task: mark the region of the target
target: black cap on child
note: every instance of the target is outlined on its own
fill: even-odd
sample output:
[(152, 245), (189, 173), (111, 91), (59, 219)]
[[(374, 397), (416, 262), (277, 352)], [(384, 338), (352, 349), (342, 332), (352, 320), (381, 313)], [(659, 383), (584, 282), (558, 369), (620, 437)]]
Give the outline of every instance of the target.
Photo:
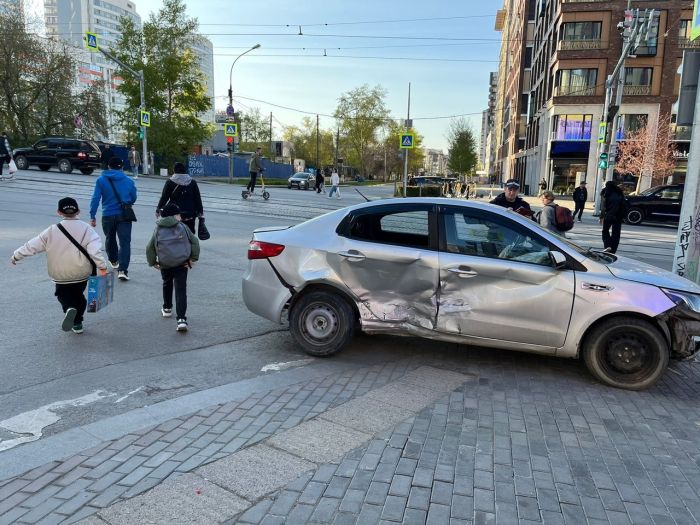
[(178, 205), (174, 203), (168, 203), (162, 208), (161, 213), (160, 212), (161, 217), (168, 217), (180, 214), (180, 209)]
[(108, 167), (111, 169), (122, 169), (123, 165), (124, 164), (122, 159), (118, 157), (114, 156), (116, 157), (111, 157), (108, 162)]
[(60, 199), (58, 203), (58, 211), (66, 215), (73, 215), (79, 212), (79, 207), (76, 200), (70, 197), (65, 197)]

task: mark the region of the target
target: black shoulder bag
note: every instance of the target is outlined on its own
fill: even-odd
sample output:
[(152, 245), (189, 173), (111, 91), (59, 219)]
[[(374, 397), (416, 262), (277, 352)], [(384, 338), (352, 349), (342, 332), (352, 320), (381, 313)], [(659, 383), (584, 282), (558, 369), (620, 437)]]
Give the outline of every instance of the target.
[(114, 183), (111, 178), (107, 178), (120, 205), (122, 212), (122, 221), (127, 222), (138, 222), (134, 212), (132, 204), (128, 204), (123, 202), (119, 195)]
[(96, 277), (97, 271), (96, 264), (90, 256), (86, 249), (65, 229), (63, 225), (59, 223), (57, 226), (60, 231), (65, 235), (88, 260), (92, 267), (92, 271), (91, 275)]

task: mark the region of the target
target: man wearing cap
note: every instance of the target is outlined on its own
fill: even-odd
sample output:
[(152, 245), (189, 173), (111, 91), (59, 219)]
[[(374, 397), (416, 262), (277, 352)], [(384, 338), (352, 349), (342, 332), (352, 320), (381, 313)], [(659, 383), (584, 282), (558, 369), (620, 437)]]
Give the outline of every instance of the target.
[(574, 219), (578, 213), (578, 221), (581, 222), (582, 220), (582, 214), (584, 210), (587, 199), (588, 193), (587, 195), (586, 180), (581, 180), (578, 187), (574, 190), (573, 194), (573, 198), (575, 205), (575, 210), (573, 214)]
[(529, 204), (518, 196), (520, 185), (516, 179), (510, 179), (505, 182), (504, 192), (495, 197), (490, 203), (506, 208), (511, 209), (523, 215), (531, 216), (532, 212)]
[[(55, 294), (62, 307), (64, 314), (62, 330), (83, 333), (83, 316), (88, 302), (84, 295), (88, 279), (92, 273), (93, 264), (103, 272), (106, 272), (106, 263), (102, 251), (102, 245), (99, 235), (86, 223), (79, 219), (79, 208), (77, 202), (72, 197), (64, 197), (58, 203), (58, 215), (62, 219), (59, 224), (53, 224), (14, 252), (10, 260), (13, 265), (25, 258), (45, 251), (47, 253), (48, 273), (55, 283)], [(83, 247), (90, 257), (89, 260), (73, 241)]]
[(121, 203), (132, 204), (136, 201), (137, 193), (135, 183), (122, 172), (123, 162), (119, 157), (112, 157), (109, 161), (109, 169), (102, 172), (101, 176), (96, 180), (90, 207), (91, 226), (96, 227), (96, 213), (101, 201), (102, 207), (102, 228), (106, 239), (105, 244), (110, 263), (113, 268), (118, 268), (118, 278), (123, 281), (129, 281), (128, 270), (130, 259), (130, 250), (132, 223), (124, 219)]

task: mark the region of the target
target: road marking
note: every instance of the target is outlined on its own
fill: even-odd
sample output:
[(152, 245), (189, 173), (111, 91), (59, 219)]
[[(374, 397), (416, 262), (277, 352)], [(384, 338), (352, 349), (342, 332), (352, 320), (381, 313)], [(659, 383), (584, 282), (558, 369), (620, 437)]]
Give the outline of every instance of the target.
[(310, 358), (311, 359), (306, 359), (298, 360), (287, 362), (274, 363), (266, 365), (261, 368), (261, 372), (274, 371), (279, 371), (308, 364), (315, 360)]
[(14, 439), (0, 441), (0, 451), (7, 450), (24, 443), (35, 441), (41, 438), (43, 429), (59, 421), (61, 417), (54, 412), (65, 407), (74, 407), (86, 405), (100, 400), (107, 397), (115, 396), (116, 394), (100, 390), (75, 399), (59, 401), (43, 406), (37, 409), (22, 413), (0, 422), (0, 427), (20, 436)]
[(144, 388), (143, 386), (129, 392), (125, 395), (116, 400), (115, 403), (119, 403), (127, 398), (131, 395), (135, 393), (136, 393)]

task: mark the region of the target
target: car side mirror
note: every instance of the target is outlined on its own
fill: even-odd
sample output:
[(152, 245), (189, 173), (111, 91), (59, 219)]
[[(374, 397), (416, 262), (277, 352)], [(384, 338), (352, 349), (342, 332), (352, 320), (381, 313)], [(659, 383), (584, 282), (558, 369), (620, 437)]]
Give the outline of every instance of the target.
[(567, 268), (567, 260), (564, 254), (558, 251), (550, 251), (549, 256), (553, 267), (557, 270), (562, 270)]

